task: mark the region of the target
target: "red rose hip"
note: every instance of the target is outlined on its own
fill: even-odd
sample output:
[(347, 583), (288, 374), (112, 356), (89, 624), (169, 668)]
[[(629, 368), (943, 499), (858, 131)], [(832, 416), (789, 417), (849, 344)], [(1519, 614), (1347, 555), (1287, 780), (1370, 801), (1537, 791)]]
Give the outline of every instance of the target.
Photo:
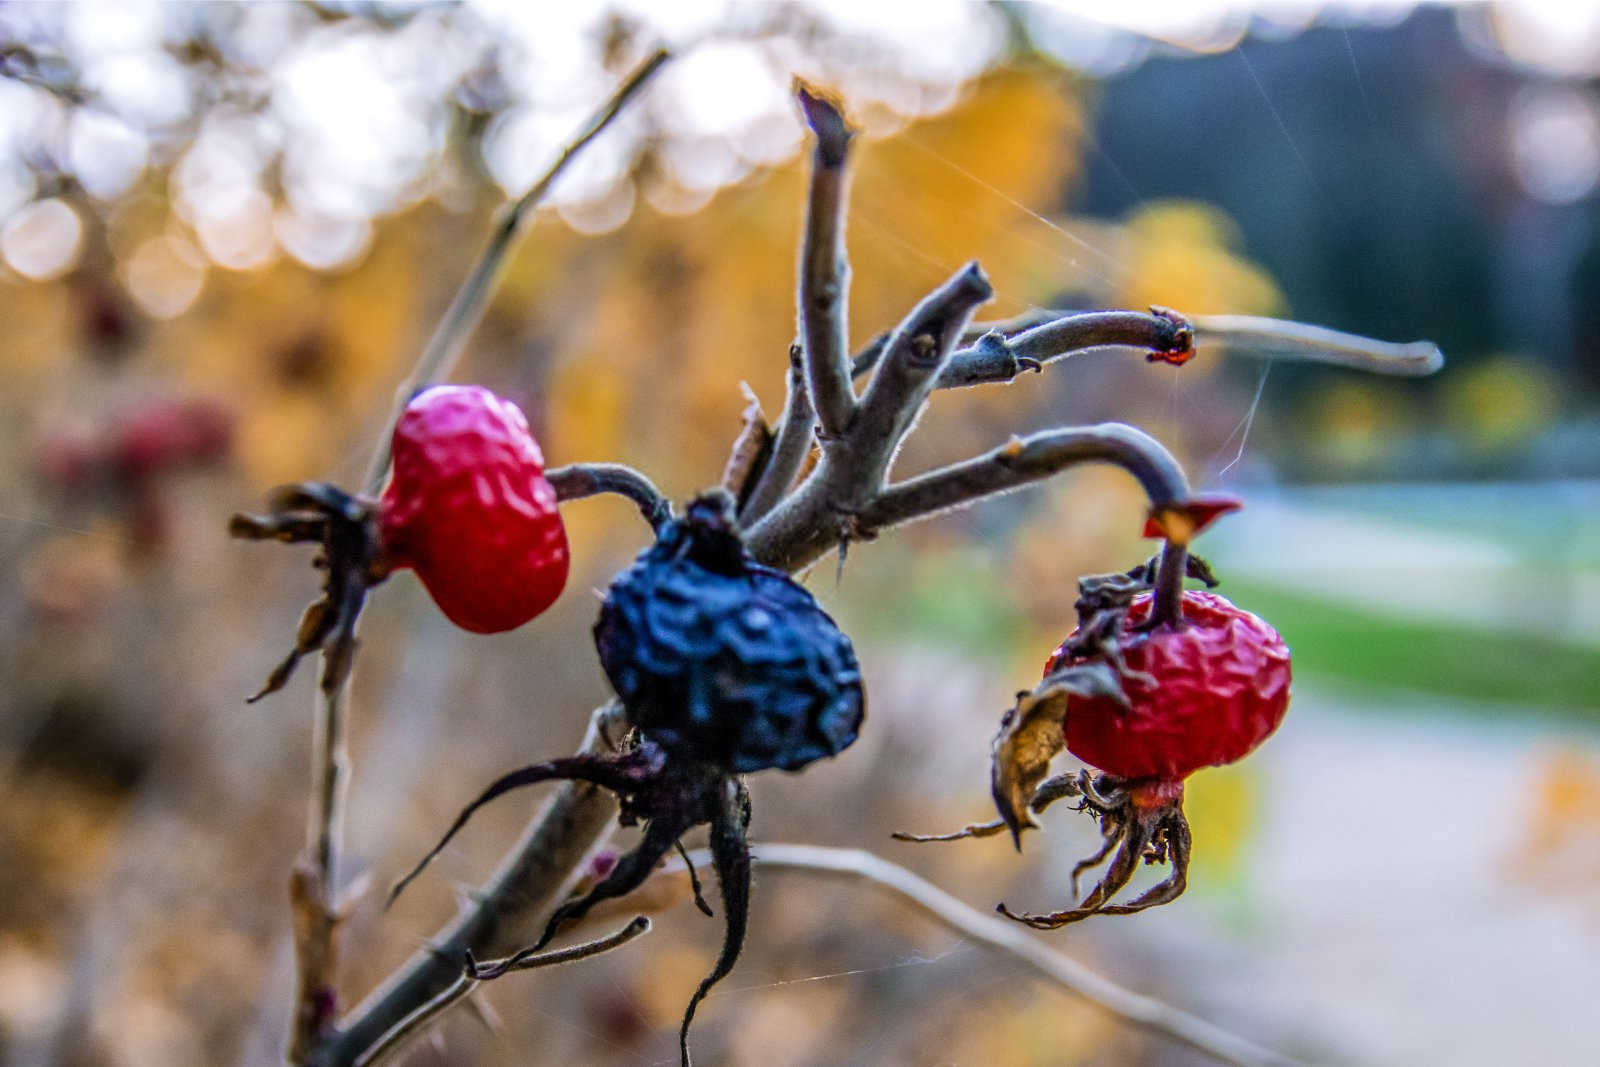
[[(1185, 778), (1202, 768), (1232, 763), (1248, 755), (1280, 725), (1290, 701), (1290, 651), (1272, 626), (1220, 596), (1163, 583), (1154, 561), (1130, 572), (1080, 580), (1079, 625), (1048, 660), (1042, 682), (1004, 715), (993, 749), (991, 788), (1002, 820), (949, 837), (1009, 829), (1020, 846), (1020, 831), (1037, 825), (1032, 816), (1059, 799), (1072, 798), (1101, 824), (1102, 847), (1071, 871), (1075, 897), (1080, 874), (1105, 862), (1101, 878), (1073, 907), (1044, 914), (1019, 914), (1000, 904), (1001, 913), (1040, 929), (1052, 929), (1096, 915), (1127, 914), (1170, 902), (1185, 891), (1192, 839), (1182, 806)], [(1114, 900), (1143, 864), (1169, 863), (1169, 877), (1125, 903)], [(1064, 748), (1093, 768), (1045, 779), (1050, 760)], [(1201, 563), (1189, 576), (1212, 583), (1209, 568)], [(1169, 611), (1158, 610), (1164, 592)]]
[[(1070, 696), (1065, 717), (1065, 745), (1072, 754), (1098, 769), (1128, 780), (1151, 777), (1178, 782), (1202, 767), (1226, 765), (1245, 757), (1279, 726), (1288, 707), (1291, 675), (1289, 650), (1277, 632), (1260, 618), (1213, 593), (1192, 590), (1183, 593), (1183, 626), (1159, 626), (1139, 635), (1136, 630), (1149, 618), (1153, 597), (1148, 592), (1134, 599), (1123, 624), (1123, 684), (1127, 707), (1107, 696)], [(1044, 671), (1047, 675), (1061, 665), (1064, 645), (1051, 658)]]
[(476, 633), (502, 632), (521, 626), (547, 609), (563, 591), (569, 568), (569, 548), (554, 489), (543, 473), (543, 456), (518, 406), (479, 386), (431, 387), (413, 398), (397, 424), (393, 439), (393, 473), (380, 505), (382, 548), (389, 566), (413, 568), (441, 610), (457, 625)]

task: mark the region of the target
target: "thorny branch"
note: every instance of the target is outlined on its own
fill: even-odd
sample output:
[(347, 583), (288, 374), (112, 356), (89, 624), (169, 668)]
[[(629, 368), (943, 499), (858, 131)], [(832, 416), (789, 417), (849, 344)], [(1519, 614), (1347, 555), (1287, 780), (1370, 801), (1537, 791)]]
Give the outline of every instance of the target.
[[(585, 783), (567, 782), (560, 786), (533, 817), (492, 876), (444, 929), (342, 1020), (312, 1061), (319, 1067), (348, 1067), (403, 1019), (455, 982), (466, 952), (488, 957), (516, 951), (539, 939), (549, 915), (585, 879), (590, 868), (585, 859), (606, 843), (614, 829), (618, 803), (608, 791)], [(594, 711), (579, 753), (598, 754), (611, 750), (607, 738), (620, 738), (628, 728), (619, 704), (610, 703)]]
[[(1013, 441), (985, 455), (894, 484), (883, 484), (894, 456), (935, 388), (1008, 381), (1021, 372), (1093, 347), (1132, 344), (1156, 358), (1179, 363), (1192, 352), (1191, 325), (1174, 313), (1095, 312), (993, 326), (967, 326), (972, 310), (990, 296), (986, 282), (973, 264), (917, 306), (902, 325), (851, 363), (846, 347), (848, 265), (842, 240), (850, 130), (836, 107), (802, 87), (796, 95), (817, 140), (800, 265), (800, 342), (791, 352), (788, 399), (769, 461), (757, 476), (741, 520), (751, 552), (761, 561), (791, 571), (856, 538), (1045, 478), (1079, 462), (1119, 463), (1139, 479), (1156, 511), (1181, 515), (1191, 496), (1180, 466), (1152, 437), (1118, 424), (1056, 430)], [(605, 790), (569, 781), (558, 789), (533, 818), (492, 877), (441, 933), (327, 1034), (310, 1062), (319, 1067), (352, 1065), (416, 1013), (445, 998), (462, 977), (458, 963), (469, 952), (487, 956), (513, 951), (536, 940), (551, 912), (588, 876), (588, 857), (607, 840), (615, 825), (616, 803)], [(867, 853), (800, 846), (765, 846), (758, 863), (862, 878), (888, 888), (962, 933), (1010, 955), (1121, 1016), (1232, 1063), (1288, 1063), (1209, 1024), (1086, 973), (1016, 926), (977, 913), (912, 874)], [(1199, 336), (1389, 373), (1427, 373), (1438, 365), (1437, 350), (1425, 345), (1391, 346), (1267, 320), (1212, 319), (1193, 323)], [(521, 208), (510, 208), (510, 230), (498, 230), (424, 358), (457, 349), (491, 284)], [(631, 496), (649, 520), (663, 514), (659, 496), (642, 476), (571, 468), (553, 472), (573, 497), (607, 489)], [(622, 709), (614, 702), (595, 711), (582, 752), (601, 753), (627, 726)], [(601, 115), (608, 118), (659, 62), (658, 56), (630, 80)], [(815, 438), (822, 445), (822, 460), (791, 492)], [(870, 370), (877, 371), (858, 405), (851, 379)]]

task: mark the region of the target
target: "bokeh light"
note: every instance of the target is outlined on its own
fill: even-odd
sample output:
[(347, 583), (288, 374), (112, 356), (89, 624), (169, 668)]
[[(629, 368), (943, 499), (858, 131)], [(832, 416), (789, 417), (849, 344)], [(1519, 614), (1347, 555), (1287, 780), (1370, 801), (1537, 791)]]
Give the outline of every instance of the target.
[(1546, 203), (1558, 205), (1570, 204), (1591, 194), (1600, 178), (1600, 112), (1592, 95), (1573, 87), (1526, 88), (1513, 102), (1510, 117), (1512, 162), (1519, 182), (1531, 197)]
[(206, 272), (206, 258), (187, 241), (174, 235), (161, 235), (142, 242), (127, 261), (124, 270), (128, 290), (140, 307), (147, 313), (159, 319), (173, 318), (188, 310), (202, 291)]
[(36, 201), (11, 215), (0, 229), (0, 251), (11, 268), (30, 280), (44, 281), (63, 275), (75, 265), (81, 249), (84, 233), (83, 224), (77, 212), (62, 199), (54, 198)]

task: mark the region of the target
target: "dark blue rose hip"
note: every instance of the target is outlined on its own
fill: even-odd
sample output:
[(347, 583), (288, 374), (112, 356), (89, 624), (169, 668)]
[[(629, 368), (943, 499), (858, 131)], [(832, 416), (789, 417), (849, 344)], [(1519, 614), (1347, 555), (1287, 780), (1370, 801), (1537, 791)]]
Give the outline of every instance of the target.
[(594, 630), (600, 660), (633, 724), (675, 757), (713, 764), (735, 774), (776, 767), (792, 771), (841, 751), (856, 740), (865, 712), (860, 669), (851, 643), (806, 589), (782, 573), (752, 561), (714, 498), (701, 498), (685, 517), (666, 524), (657, 542), (613, 582)]

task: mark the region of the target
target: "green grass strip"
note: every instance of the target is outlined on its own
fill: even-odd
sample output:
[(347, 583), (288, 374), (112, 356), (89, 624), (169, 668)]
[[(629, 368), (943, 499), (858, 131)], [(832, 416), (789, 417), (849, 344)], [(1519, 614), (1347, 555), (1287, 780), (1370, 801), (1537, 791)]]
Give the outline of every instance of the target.
[(1278, 628), (1292, 648), (1296, 677), (1339, 679), (1375, 687), (1402, 688), (1469, 700), (1536, 705), (1579, 716), (1600, 718), (1600, 648), (1566, 643), (1544, 636), (1393, 617), (1319, 597), (1248, 582), (1226, 580), (1219, 590), (1239, 605), (1262, 616)]

